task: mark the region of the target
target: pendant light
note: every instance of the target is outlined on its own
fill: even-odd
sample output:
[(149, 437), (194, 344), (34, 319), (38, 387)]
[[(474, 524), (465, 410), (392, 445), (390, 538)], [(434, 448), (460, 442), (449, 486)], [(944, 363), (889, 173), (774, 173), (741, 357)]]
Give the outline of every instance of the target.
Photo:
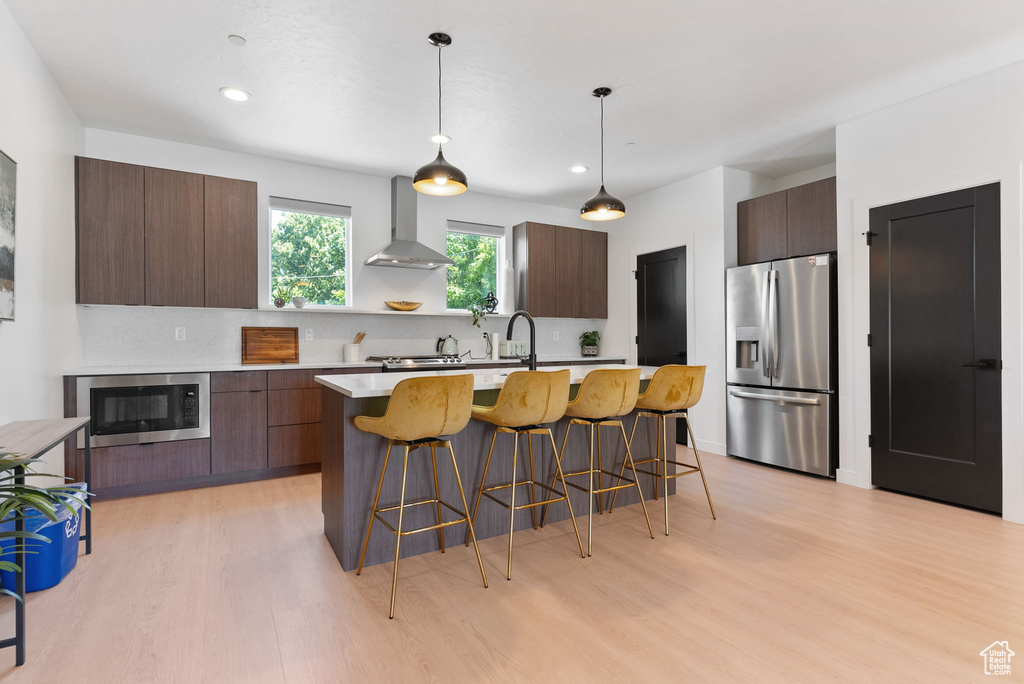
[[(413, 178), (413, 185), (416, 190), (425, 194), (440, 196), (449, 196), (461, 194), (467, 190), (467, 178), (461, 170), (445, 161), (442, 151), (442, 142), (438, 142), (438, 155), (433, 161), (417, 170)], [(444, 140), (441, 125), (441, 49), (451, 44), (451, 37), (444, 33), (431, 33), (427, 40), (438, 49), (438, 133), (435, 139)]]
[(580, 211), (581, 218), (592, 221), (603, 221), (621, 218), (625, 213), (625, 207), (622, 201), (608, 193), (604, 186), (604, 119), (603, 100), (612, 92), (610, 88), (601, 87), (594, 90), (592, 95), (600, 100), (601, 104), (601, 186), (599, 192), (584, 203)]

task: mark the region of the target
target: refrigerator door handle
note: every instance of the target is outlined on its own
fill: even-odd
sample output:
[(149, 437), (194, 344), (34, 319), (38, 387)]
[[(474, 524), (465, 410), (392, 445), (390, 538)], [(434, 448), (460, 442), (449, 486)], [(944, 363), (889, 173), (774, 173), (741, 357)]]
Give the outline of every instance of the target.
[(769, 316), (769, 307), (770, 271), (766, 271), (763, 276), (762, 291), (761, 316), (760, 327), (763, 349), (761, 350), (762, 368), (762, 373), (764, 377), (771, 377), (772, 369), (770, 360), (772, 344), (771, 340)]
[(783, 403), (789, 403), (807, 405), (813, 405), (817, 406), (821, 403), (819, 399), (813, 399), (789, 397), (781, 397), (744, 392), (737, 390), (731, 390), (730, 394), (735, 397), (739, 398), (750, 399)]
[(779, 378), (779, 350), (778, 327), (778, 271), (774, 269), (770, 271), (770, 290), (769, 305), (771, 345), (771, 350), (772, 358), (771, 367), (772, 377)]

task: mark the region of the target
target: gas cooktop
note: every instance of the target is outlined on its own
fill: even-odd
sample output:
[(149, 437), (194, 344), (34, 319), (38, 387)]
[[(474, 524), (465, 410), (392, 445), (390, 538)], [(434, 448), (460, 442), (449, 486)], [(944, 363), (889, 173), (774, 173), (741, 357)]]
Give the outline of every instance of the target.
[(465, 363), (458, 355), (448, 355), (437, 354), (425, 356), (368, 356), (366, 360), (372, 362), (382, 362), (384, 372), (428, 370), (455, 370), (467, 368)]

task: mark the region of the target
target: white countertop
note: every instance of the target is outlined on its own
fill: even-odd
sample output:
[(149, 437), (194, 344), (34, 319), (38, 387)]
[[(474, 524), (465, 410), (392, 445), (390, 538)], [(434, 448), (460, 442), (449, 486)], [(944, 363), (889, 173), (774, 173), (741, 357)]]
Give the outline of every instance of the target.
[[(345, 375), (316, 376), (315, 380), (322, 385), (351, 398), (363, 398), (389, 396), (399, 381), (412, 377), (434, 377), (459, 373), (451, 371), (419, 371), (421, 372), (352, 374)], [(603, 368), (610, 369), (641, 368), (641, 379), (650, 379), (658, 368), (651, 366), (632, 366), (620, 364), (593, 364), (591, 365), (545, 367), (538, 370), (547, 371), (570, 369), (570, 383), (579, 384), (590, 371)], [(500, 389), (510, 373), (526, 369), (517, 367), (508, 371), (501, 369), (466, 369), (465, 373), (474, 374), (474, 390)]]
[[(153, 365), (121, 366), (97, 366), (80, 368), (77, 372), (66, 374), (79, 376), (129, 375), (187, 373), (279, 370), (367, 368), (365, 369), (379, 369), (382, 363), (376, 362), (340, 363), (342, 362), (306, 362), (295, 364), (276, 364), (256, 365), (236, 363), (232, 364), (199, 364), (183, 366)], [(583, 361), (622, 361), (624, 357), (538, 357), (540, 363), (559, 362), (571, 364)], [(518, 359), (474, 359), (464, 358), (465, 362), (468, 366), (501, 363), (515, 367), (522, 364)]]

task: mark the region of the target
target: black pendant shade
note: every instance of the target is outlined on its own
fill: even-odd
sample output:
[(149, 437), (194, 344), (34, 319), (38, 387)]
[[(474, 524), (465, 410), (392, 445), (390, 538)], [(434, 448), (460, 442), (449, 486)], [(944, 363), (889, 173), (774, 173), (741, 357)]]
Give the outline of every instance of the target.
[(601, 87), (593, 90), (592, 95), (601, 101), (601, 186), (599, 192), (584, 203), (580, 210), (581, 218), (592, 221), (603, 221), (621, 218), (625, 213), (625, 206), (623, 201), (613, 196), (606, 191), (604, 184), (604, 122), (603, 99), (612, 92), (610, 88)]
[(625, 213), (625, 207), (622, 201), (608, 193), (603, 184), (598, 193), (585, 202), (580, 210), (581, 218), (593, 221), (603, 221), (621, 218)]
[(439, 145), (438, 155), (434, 160), (418, 169), (413, 178), (413, 185), (416, 190), (422, 193), (440, 196), (450, 196), (460, 194), (467, 190), (467, 178), (461, 170), (446, 161)]
[[(466, 191), (468, 184), (466, 175), (459, 169), (446, 161), (442, 152), (442, 145), (439, 144), (437, 157), (431, 162), (418, 169), (413, 178), (413, 186), (416, 191), (426, 194), (438, 196), (451, 196), (460, 194)], [(443, 33), (431, 33), (427, 40), (438, 49), (438, 136), (442, 136), (441, 117), (441, 74), (441, 49), (451, 44), (451, 37)]]

